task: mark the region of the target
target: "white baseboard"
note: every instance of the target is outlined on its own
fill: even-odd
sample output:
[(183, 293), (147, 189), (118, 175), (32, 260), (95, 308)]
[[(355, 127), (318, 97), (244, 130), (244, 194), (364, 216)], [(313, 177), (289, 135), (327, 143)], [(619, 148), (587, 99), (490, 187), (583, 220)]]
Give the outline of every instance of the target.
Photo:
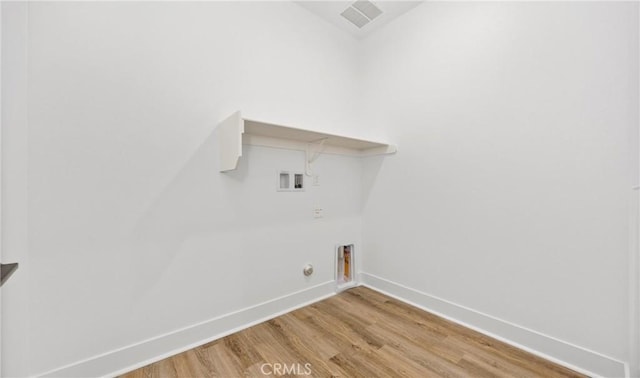
[(425, 293), (368, 273), (360, 273), (361, 284), (365, 286), (437, 315), (544, 358), (590, 376), (615, 377), (629, 377), (628, 365), (623, 362), (523, 327)]
[[(329, 281), (304, 290), (299, 291), (172, 332), (37, 375), (47, 377), (113, 377), (231, 334), (307, 305), (335, 295), (335, 282)], [(491, 316), (439, 298), (371, 274), (361, 273), (359, 283), (410, 304), (542, 357), (591, 376), (614, 377), (629, 377), (629, 371), (626, 363)]]
[(44, 373), (37, 375), (47, 377), (114, 377), (195, 347), (231, 334), (307, 305), (335, 295), (335, 282), (330, 281), (318, 285), (224, 315), (175, 331), (115, 350)]

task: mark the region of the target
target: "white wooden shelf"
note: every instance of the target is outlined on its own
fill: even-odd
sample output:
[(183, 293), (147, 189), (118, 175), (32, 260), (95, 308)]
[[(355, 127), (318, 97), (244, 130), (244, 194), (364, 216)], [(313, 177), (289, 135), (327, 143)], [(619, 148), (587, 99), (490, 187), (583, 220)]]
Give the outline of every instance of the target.
[(236, 112), (219, 124), (216, 129), (220, 155), (220, 171), (224, 172), (236, 169), (239, 159), (242, 155), (242, 144), (305, 151), (307, 159), (307, 167), (322, 153), (356, 156), (369, 156), (391, 154), (397, 151), (396, 146), (389, 144), (330, 134), (275, 124), (243, 118), (240, 112)]

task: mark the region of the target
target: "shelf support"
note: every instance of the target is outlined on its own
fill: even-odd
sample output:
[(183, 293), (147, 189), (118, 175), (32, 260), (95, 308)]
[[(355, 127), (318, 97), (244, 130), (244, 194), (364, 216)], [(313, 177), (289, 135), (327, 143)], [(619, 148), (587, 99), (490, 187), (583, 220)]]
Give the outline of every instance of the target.
[[(305, 153), (306, 157), (305, 162), (305, 173), (308, 177), (313, 175), (311, 168), (311, 165), (320, 155), (325, 149), (324, 145), (328, 137), (320, 139), (316, 141), (311, 142), (306, 145)], [(312, 153), (312, 146), (319, 146), (318, 151)]]

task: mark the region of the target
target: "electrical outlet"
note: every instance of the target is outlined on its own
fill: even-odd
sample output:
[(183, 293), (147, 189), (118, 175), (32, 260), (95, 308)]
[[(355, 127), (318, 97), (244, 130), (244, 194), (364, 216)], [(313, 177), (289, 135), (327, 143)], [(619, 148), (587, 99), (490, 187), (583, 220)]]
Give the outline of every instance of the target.
[(319, 175), (313, 175), (313, 186), (320, 186), (320, 180)]
[(322, 218), (323, 216), (323, 209), (320, 207), (315, 207), (313, 210), (313, 216), (315, 219)]

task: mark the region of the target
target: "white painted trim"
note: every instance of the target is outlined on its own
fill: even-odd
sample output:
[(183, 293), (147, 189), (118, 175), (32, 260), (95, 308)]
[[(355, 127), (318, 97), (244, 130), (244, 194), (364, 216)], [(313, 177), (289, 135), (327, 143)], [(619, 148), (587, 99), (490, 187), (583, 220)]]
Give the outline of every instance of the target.
[(629, 366), (629, 376), (640, 377), (640, 274), (640, 209), (640, 193), (632, 189), (630, 199), (630, 206), (629, 255), (629, 353), (630, 357)]
[[(330, 281), (227, 314), (134, 344), (42, 373), (36, 376), (57, 377), (99, 377), (116, 376), (242, 330), (289, 312), (335, 295), (335, 281)], [(368, 273), (359, 273), (360, 284), (489, 336), (577, 371), (592, 376), (615, 377), (629, 377), (629, 368), (628, 364), (609, 357), (471, 309)]]
[(113, 377), (133, 370), (231, 334), (297, 309), (335, 295), (335, 284), (332, 280), (321, 284), (267, 301), (196, 324), (134, 344), (42, 373), (36, 376), (57, 377)]
[(30, 340), (29, 313), (29, 284), (28, 211), (28, 184), (29, 168), (28, 164), (29, 86), (28, 69), (29, 65), (30, 17), (30, 5), (26, 2), (4, 2), (0, 1), (2, 12), (2, 73), (2, 154), (4, 158), (2, 162), (2, 211), (4, 219), (2, 229), (2, 258), (4, 262), (16, 262), (20, 264), (18, 269), (1, 289), (3, 306), (2, 312), (2, 367), (1, 376), (19, 377), (29, 375)]
[(361, 284), (365, 286), (474, 330), (521, 349), (579, 372), (592, 376), (615, 377), (629, 377), (629, 368), (627, 363), (541, 333), (446, 300), (368, 273), (360, 273)]
[[(2, 119), (2, 60), (2, 4), (0, 4), (0, 263), (3, 263), (2, 256), (2, 242), (1, 242), (3, 233), (2, 232), (2, 224), (1, 220), (3, 211), (2, 210), (2, 169), (1, 171), (2, 163), (2, 130), (4, 129)], [(0, 290), (0, 340), (2, 340), (2, 296)], [(0, 376), (2, 376), (2, 347), (0, 342)]]

